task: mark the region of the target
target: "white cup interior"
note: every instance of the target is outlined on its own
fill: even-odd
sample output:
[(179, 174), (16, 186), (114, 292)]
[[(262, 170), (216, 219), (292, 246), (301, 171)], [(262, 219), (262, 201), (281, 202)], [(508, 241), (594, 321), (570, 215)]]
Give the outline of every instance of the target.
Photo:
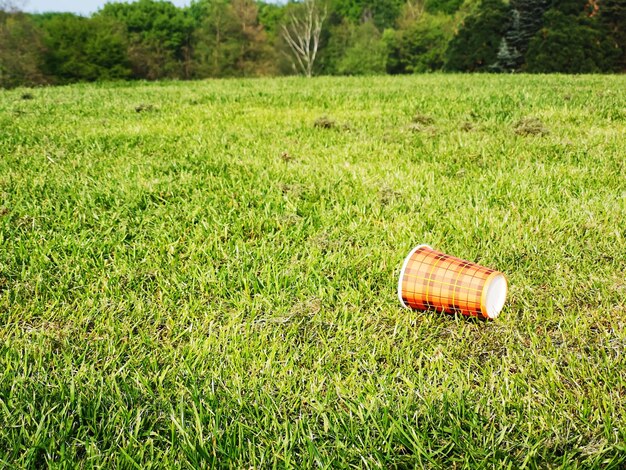
[(507, 281), (503, 275), (499, 274), (493, 278), (489, 285), (486, 297), (486, 302), (487, 314), (489, 318), (494, 319), (499, 315), (505, 303), (507, 292)]

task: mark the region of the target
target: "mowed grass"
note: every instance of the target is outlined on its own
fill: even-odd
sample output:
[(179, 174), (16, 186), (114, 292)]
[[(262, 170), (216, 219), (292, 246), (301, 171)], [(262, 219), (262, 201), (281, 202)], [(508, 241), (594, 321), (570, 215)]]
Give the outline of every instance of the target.
[[(0, 464), (15, 467), (101, 468), (202, 467), (239, 468), (624, 468), (626, 458), (626, 76), (434, 76), (245, 80), (88, 85), (0, 92)], [(504, 271), (509, 277), (509, 297), (500, 318), (492, 322), (401, 309), (395, 291), (402, 258), (418, 243)]]

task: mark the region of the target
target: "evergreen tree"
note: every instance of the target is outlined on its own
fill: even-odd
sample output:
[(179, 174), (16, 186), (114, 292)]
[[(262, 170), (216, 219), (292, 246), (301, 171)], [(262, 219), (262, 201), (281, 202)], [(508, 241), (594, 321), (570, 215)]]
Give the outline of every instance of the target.
[(536, 35), (531, 39), (526, 56), (526, 69), (530, 72), (550, 73), (554, 72), (567, 73), (594, 73), (611, 71), (619, 54), (619, 50), (615, 48), (605, 27), (597, 18), (595, 14), (591, 16), (585, 7), (589, 4), (586, 0), (569, 0), (565, 2), (555, 3), (556, 7), (549, 9), (544, 16), (544, 25)]
[[(514, 45), (510, 44), (507, 37), (502, 37), (496, 58), (496, 63), (490, 66), (491, 69), (495, 71), (500, 71), (511, 72), (515, 70), (523, 60), (523, 57), (521, 53)], [(519, 31), (520, 15), (518, 10), (512, 10), (511, 13), (509, 31)]]
[(626, 0), (597, 0), (596, 4), (598, 8), (597, 12), (599, 12), (598, 18), (601, 23), (606, 26), (609, 34), (609, 38), (616, 52), (616, 60), (615, 65), (618, 70), (626, 73)]
[[(97, 13), (89, 18), (68, 14), (23, 15), (15, 6), (21, 0), (0, 0), (0, 86), (132, 78), (158, 79), (289, 74), (294, 72), (294, 43), (284, 36), (284, 28), (305, 4), (315, 2), (324, 12), (324, 24), (314, 37), (315, 59), (309, 73), (335, 74), (416, 73), (441, 70), (477, 72), (481, 71), (578, 72), (626, 71), (626, 0), (317, 0), (277, 2), (273, 0), (192, 0), (189, 7), (178, 8), (169, 0), (140, 0), (108, 3)], [(300, 21), (301, 33), (306, 34), (306, 25)]]
[(494, 68), (506, 71), (518, 71), (522, 69), (525, 60), (525, 56), (530, 40), (542, 26), (542, 19), (545, 12), (550, 5), (550, 0), (510, 0), (510, 18), (508, 24), (508, 28), (505, 33), (498, 50), (497, 59)]

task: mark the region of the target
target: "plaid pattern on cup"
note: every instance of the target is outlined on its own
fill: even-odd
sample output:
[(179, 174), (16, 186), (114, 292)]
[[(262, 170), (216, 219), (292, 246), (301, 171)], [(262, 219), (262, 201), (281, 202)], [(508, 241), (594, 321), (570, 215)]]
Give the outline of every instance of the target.
[(451, 314), (458, 313), (468, 316), (493, 319), (500, 313), (506, 297), (507, 289), (506, 279), (502, 273), (437, 251), (426, 245), (420, 245), (410, 252), (404, 262), (398, 285), (398, 295), (403, 306), (419, 310), (434, 310)]

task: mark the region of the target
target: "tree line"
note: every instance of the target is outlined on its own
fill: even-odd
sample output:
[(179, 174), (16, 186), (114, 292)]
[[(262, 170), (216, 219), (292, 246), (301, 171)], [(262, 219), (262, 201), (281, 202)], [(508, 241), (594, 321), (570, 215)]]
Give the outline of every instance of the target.
[(62, 84), (80, 81), (131, 79), (197, 79), (211, 77), (237, 77), (297, 74), (314, 75), (404, 74), (437, 71), (476, 72), (538, 72), (587, 73), (626, 71), (626, 0), (307, 0), (278, 4), (257, 0), (194, 0), (189, 7), (180, 8), (167, 1), (141, 0), (131, 3), (109, 3), (88, 18), (67, 13), (28, 14), (20, 11), (5, 0), (0, 0), (0, 86)]

